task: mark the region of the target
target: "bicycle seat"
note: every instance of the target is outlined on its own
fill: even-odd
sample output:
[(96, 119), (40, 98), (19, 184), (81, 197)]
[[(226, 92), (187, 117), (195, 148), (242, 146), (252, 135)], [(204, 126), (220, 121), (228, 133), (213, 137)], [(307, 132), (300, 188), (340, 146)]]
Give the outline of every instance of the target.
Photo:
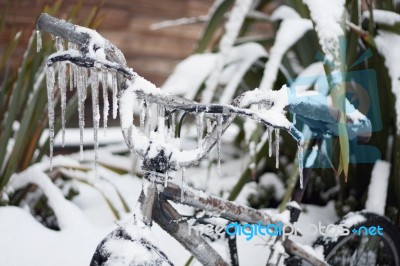
[[(287, 110), (294, 114), (309, 127), (312, 132), (318, 135), (323, 135), (338, 136), (338, 126), (342, 111), (339, 109), (334, 107), (330, 97), (321, 94), (315, 91), (309, 91), (296, 94), (292, 92), (288, 88), (288, 103), (286, 109)], [(371, 136), (371, 122), (365, 115), (360, 112), (346, 99), (345, 102), (345, 109), (346, 125), (349, 139), (356, 139), (362, 142), (367, 142)]]

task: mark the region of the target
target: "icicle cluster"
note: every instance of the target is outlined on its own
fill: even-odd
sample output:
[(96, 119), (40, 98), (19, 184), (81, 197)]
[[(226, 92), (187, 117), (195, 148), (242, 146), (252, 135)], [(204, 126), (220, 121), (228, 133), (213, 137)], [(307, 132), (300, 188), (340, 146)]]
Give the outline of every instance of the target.
[[(64, 147), (65, 139), (65, 129), (66, 119), (65, 115), (67, 107), (67, 85), (69, 80), (69, 87), (71, 91), (76, 87), (78, 98), (79, 128), (80, 134), (80, 158), (83, 159), (83, 152), (85, 116), (85, 101), (87, 97), (87, 90), (90, 85), (92, 97), (93, 128), (95, 157), (95, 169), (97, 174), (98, 149), (99, 145), (98, 138), (98, 132), (100, 125), (101, 114), (99, 106), (99, 86), (102, 85), (103, 91), (102, 95), (104, 103), (104, 107), (102, 111), (103, 117), (103, 125), (106, 129), (109, 110), (108, 91), (109, 84), (108, 79), (109, 73), (111, 77), (111, 87), (113, 94), (113, 117), (116, 117), (118, 106), (118, 96), (117, 75), (116, 71), (109, 71), (98, 64), (95, 68), (89, 69), (78, 66), (71, 62), (60, 61), (46, 68), (48, 105), (49, 134), (50, 142), (50, 163), (52, 168), (52, 161), (54, 140), (55, 102), (54, 98), (58, 89), (60, 93), (61, 103), (62, 144)], [(65, 44), (61, 37), (55, 36), (55, 47), (57, 52), (61, 52), (65, 50)], [(68, 42), (67, 47), (68, 51), (74, 52), (80, 48), (77, 44)], [(40, 32), (37, 30), (37, 51), (40, 50), (42, 43)]]

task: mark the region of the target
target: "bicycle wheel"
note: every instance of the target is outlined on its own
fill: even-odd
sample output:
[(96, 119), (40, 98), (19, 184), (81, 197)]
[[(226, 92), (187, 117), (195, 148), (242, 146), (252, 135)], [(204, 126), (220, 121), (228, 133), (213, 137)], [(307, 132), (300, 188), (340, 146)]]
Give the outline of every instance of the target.
[(133, 238), (124, 228), (120, 227), (109, 234), (98, 246), (91, 260), (90, 266), (149, 266), (174, 265), (161, 250), (144, 238)]
[[(314, 246), (323, 245), (325, 258), (329, 265), (353, 266), (354, 265), (389, 265), (400, 266), (400, 234), (397, 228), (385, 217), (376, 214), (365, 212), (358, 212), (347, 216), (341, 221), (335, 224), (345, 225), (349, 230), (349, 234), (335, 238), (321, 237), (315, 242)], [(378, 228), (382, 228), (379, 235), (375, 230), (372, 234), (367, 234), (365, 228), (369, 228), (373, 227)], [(351, 220), (356, 221), (351, 224)], [(357, 219), (351, 218), (358, 216)]]

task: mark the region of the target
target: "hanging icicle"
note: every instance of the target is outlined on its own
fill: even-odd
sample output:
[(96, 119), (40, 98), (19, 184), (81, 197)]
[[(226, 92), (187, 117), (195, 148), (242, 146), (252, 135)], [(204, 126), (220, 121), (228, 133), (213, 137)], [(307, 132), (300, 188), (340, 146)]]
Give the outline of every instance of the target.
[(67, 94), (66, 96), (67, 90), (67, 86), (66, 67), (66, 63), (64, 62), (59, 62), (58, 65), (58, 85), (60, 89), (61, 95), (61, 111), (62, 131), (62, 147), (64, 147), (65, 141), (65, 128), (66, 120), (65, 116), (66, 108)]
[(87, 69), (84, 67), (81, 68), (82, 77), (83, 91), (82, 89), (84, 99), (86, 100), (87, 96), (88, 79), (88, 69)]
[(78, 102), (79, 123), (80, 133), (80, 159), (83, 160), (83, 145), (84, 137), (83, 139), (84, 127), (84, 104), (85, 100), (84, 93), (84, 89), (83, 78), (84, 80), (83, 73), (83, 68), (79, 67), (78, 66), (76, 76), (77, 82)]
[(63, 39), (61, 37), (57, 36), (55, 38), (55, 47), (57, 52), (59, 52), (64, 51), (64, 46)]
[(221, 141), (222, 133), (222, 127), (223, 117), (222, 115), (218, 115), (217, 118), (217, 171), (218, 177), (220, 177), (221, 167), (221, 145), (222, 139)]
[(146, 103), (144, 99), (143, 98), (140, 102), (140, 130), (143, 134), (144, 133), (145, 127), (146, 111)]
[(54, 134), (54, 96), (55, 76), (55, 72), (53, 67), (49, 65), (46, 69), (46, 83), (47, 87), (48, 105), (48, 112), (49, 128), (50, 150), (50, 169), (51, 171), (53, 166), (52, 163), (53, 156)]
[[(70, 91), (73, 91), (74, 85), (74, 72), (75, 74), (74, 68), (74, 64), (71, 62), (69, 62), (69, 79)], [(74, 50), (75, 46), (73, 43), (69, 42), (67, 44), (67, 49), (70, 50)]]
[(272, 126), (268, 126), (267, 131), (268, 129), (268, 134), (269, 148), (269, 152), (268, 154), (270, 158), (272, 155), (272, 144), (273, 130)]
[(112, 82), (113, 106), (113, 119), (116, 119), (117, 115), (118, 105), (118, 100), (117, 96), (118, 92), (117, 83), (117, 75), (116, 71), (113, 71), (111, 75), (112, 75)]
[(96, 69), (91, 69), (90, 78), (91, 84), (92, 102), (93, 124), (94, 143), (95, 157), (95, 175), (97, 178), (98, 174), (97, 164), (98, 160), (98, 149), (99, 145), (98, 138), (98, 131), (100, 124), (100, 114), (98, 96), (98, 88), (99, 86), (98, 73)]
[(165, 175), (164, 178), (165, 179), (164, 182), (164, 187), (167, 187), (168, 185), (168, 171), (166, 171), (164, 175)]
[(146, 108), (146, 113), (145, 117), (146, 116), (145, 120), (146, 124), (145, 122), (146, 127), (145, 132), (146, 135), (150, 135), (151, 129), (152, 112), (151, 107), (151, 103), (147, 103)]
[(161, 105), (157, 105), (157, 117), (158, 122), (157, 127), (159, 133), (160, 139), (161, 137), (163, 142), (164, 142), (166, 138), (165, 137), (165, 108)]
[(207, 129), (207, 133), (211, 133), (212, 129), (212, 123), (211, 119), (206, 119)]
[(73, 79), (74, 78), (73, 75), (74, 73), (73, 68), (73, 64), (71, 63), (67, 64), (69, 65), (69, 85), (70, 91), (73, 91), (74, 84)]
[(280, 130), (277, 128), (275, 128), (275, 150), (276, 164), (276, 168), (279, 168), (279, 150), (280, 146), (279, 148), (280, 138)]
[(176, 124), (175, 125), (176, 116), (175, 112), (172, 112), (170, 115), (170, 138), (173, 139), (175, 138), (175, 134)]
[(40, 51), (42, 47), (42, 40), (41, 33), (38, 29), (36, 32), (37, 42), (37, 52), (41, 52)]
[(197, 134), (198, 144), (198, 148), (201, 152), (202, 151), (203, 139), (203, 134), (204, 116), (204, 112), (200, 113), (196, 116), (196, 118)]
[(107, 71), (102, 70), (102, 77), (103, 95), (103, 105), (104, 103), (103, 110), (103, 119), (104, 135), (106, 131), (105, 130), (107, 127), (108, 116), (109, 110), (108, 91), (108, 75)]
[(300, 188), (303, 189), (303, 159), (304, 155), (303, 154), (304, 152), (303, 147), (302, 145), (298, 145), (298, 166), (299, 176), (300, 184)]
[(184, 166), (181, 170), (181, 203), (185, 202), (184, 201), (185, 185), (185, 169)]

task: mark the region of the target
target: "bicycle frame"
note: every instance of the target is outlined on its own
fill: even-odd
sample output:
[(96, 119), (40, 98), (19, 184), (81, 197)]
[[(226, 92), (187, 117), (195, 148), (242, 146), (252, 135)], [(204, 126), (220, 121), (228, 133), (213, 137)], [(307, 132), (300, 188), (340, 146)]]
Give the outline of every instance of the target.
[[(259, 222), (263, 225), (267, 225), (274, 221), (264, 212), (217, 197), (203, 194), (202, 192), (188, 188), (181, 191), (180, 187), (171, 182), (165, 183), (166, 173), (182, 167), (187, 167), (197, 163), (208, 154), (211, 149), (217, 142), (218, 133), (216, 128), (205, 137), (204, 145), (195, 160), (183, 162), (171, 162), (167, 154), (162, 150), (155, 157), (149, 158), (144, 157), (146, 150), (137, 148), (131, 143), (134, 139), (130, 136), (132, 128), (122, 128), (126, 143), (131, 149), (136, 151), (143, 159), (144, 170), (148, 172), (145, 175), (141, 194), (139, 198), (139, 209), (141, 222), (150, 227), (154, 221), (193, 254), (203, 265), (229, 265), (201, 236), (188, 233), (189, 228), (187, 222), (176, 223), (175, 220), (182, 220), (182, 216), (178, 213), (168, 201), (182, 203), (208, 212), (215, 213), (228, 220), (255, 224)], [(151, 103), (169, 106), (187, 112), (196, 112), (201, 111), (207, 115), (213, 116), (218, 115), (223, 117), (221, 130), (223, 133), (237, 115), (253, 119), (265, 125), (279, 127), (271, 124), (255, 113), (240, 104), (243, 95), (239, 96), (231, 105), (201, 105), (188, 100), (170, 95), (166, 99), (150, 93), (146, 94), (142, 91), (135, 91), (138, 97), (141, 97)], [(79, 44), (88, 46), (90, 42), (90, 36), (87, 32), (77, 31), (74, 25), (51, 17), (43, 13), (38, 19), (37, 29), (46, 31)], [(283, 240), (277, 237), (269, 259), (268, 265), (276, 265), (283, 253), (278, 249), (274, 249), (275, 245), (282, 245), (287, 253), (300, 257), (314, 265), (326, 265), (326, 263), (312, 255), (299, 245), (288, 239)], [(134, 80), (138, 78), (132, 70), (125, 67), (124, 58), (120, 50), (105, 39), (104, 50), (114, 62), (102, 62), (103, 67), (117, 71), (122, 79)], [(58, 53), (49, 57), (47, 64), (49, 66), (60, 61), (68, 61), (86, 68), (95, 67), (96, 61), (87, 55), (73, 57), (67, 53)], [(302, 145), (302, 135), (294, 126), (280, 127), (286, 130)], [(298, 183), (291, 197), (300, 204), (304, 190)], [(291, 223), (297, 220), (300, 210), (291, 209)], [(308, 179), (307, 171), (305, 170), (306, 184)], [(147, 140), (149, 149), (152, 141)]]
[[(253, 224), (260, 222), (263, 226), (278, 221), (274, 221), (263, 212), (250, 207), (238, 204), (215, 196), (207, 195), (197, 190), (190, 188), (185, 188), (182, 192), (180, 187), (170, 181), (166, 187), (164, 187), (164, 175), (154, 172), (147, 172), (144, 178), (144, 182), (143, 189), (139, 199), (143, 220), (142, 222), (150, 226), (153, 220), (164, 230), (176, 239), (183, 246), (190, 251), (191, 254), (204, 265), (229, 265), (202, 237), (194, 233), (189, 233), (189, 227), (187, 222), (181, 222), (177, 223), (173, 221), (181, 221), (183, 217), (178, 213), (168, 201), (184, 204), (198, 209), (217, 214), (221, 217), (231, 221), (235, 221)], [(313, 265), (327, 265), (326, 263), (308, 252), (299, 245), (288, 239), (283, 240), (278, 236), (275, 243), (282, 242), (283, 246), (288, 254), (300, 257)], [(267, 265), (276, 265), (283, 254), (272, 247), (272, 251)], [(291, 198), (301, 201), (304, 191), (298, 183), (293, 193)], [(291, 212), (291, 223), (296, 222), (301, 211), (292, 207)], [(308, 183), (309, 171), (305, 171), (305, 185)], [(311, 143), (316, 144), (320, 143), (317, 138)], [(198, 249), (200, 244), (203, 249)], [(205, 253), (209, 255), (204, 256)]]

